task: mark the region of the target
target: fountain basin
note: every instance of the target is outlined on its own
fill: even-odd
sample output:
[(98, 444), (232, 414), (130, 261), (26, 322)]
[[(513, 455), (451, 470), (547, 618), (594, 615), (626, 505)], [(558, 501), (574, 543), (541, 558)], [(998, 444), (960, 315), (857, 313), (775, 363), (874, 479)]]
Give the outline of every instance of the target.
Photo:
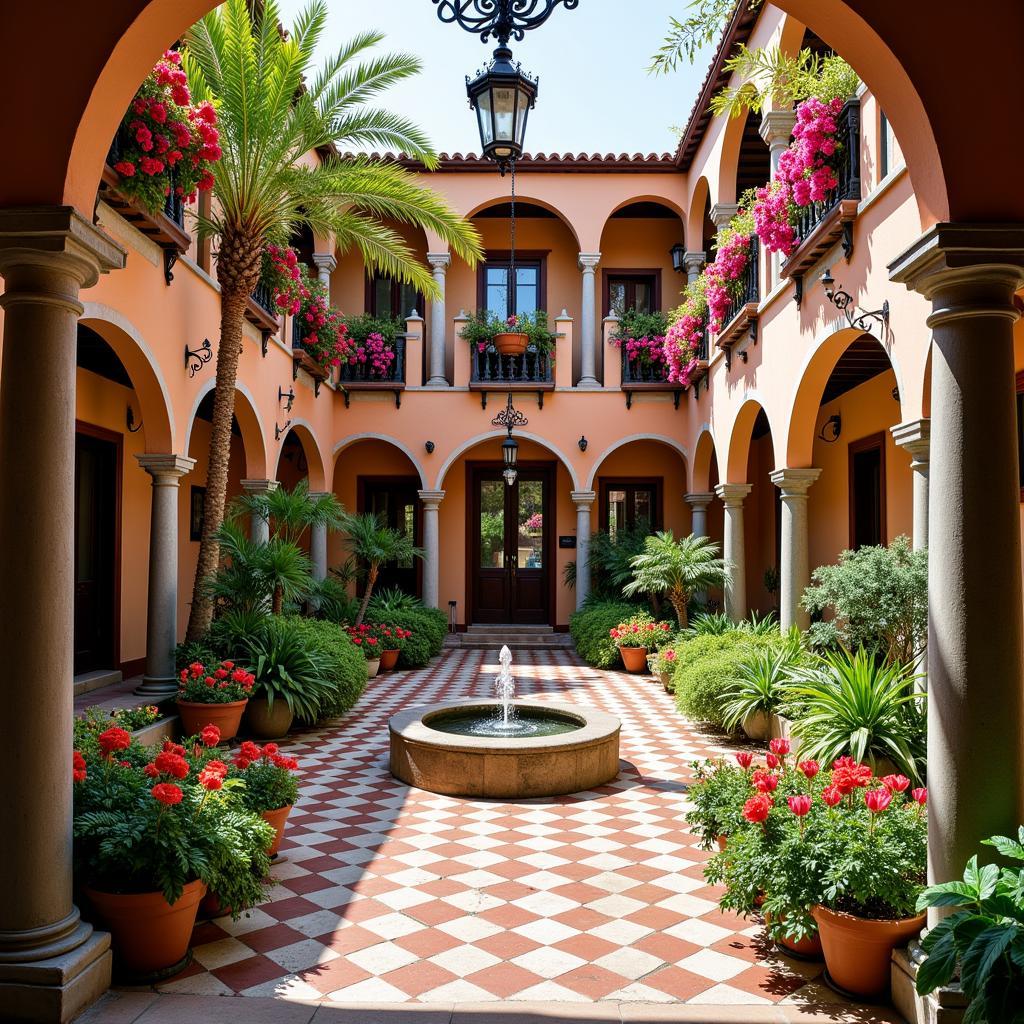
[(550, 735), (531, 733), (496, 736), (468, 735), (441, 729), (476, 715), (497, 719), (502, 705), (498, 700), (461, 700), (397, 713), (389, 721), (391, 773), (406, 784), (443, 795), (503, 799), (519, 799), (561, 795), (592, 789), (618, 777), (620, 722), (615, 716), (594, 709), (572, 705), (513, 702), (517, 715), (523, 720), (554, 721), (567, 730)]

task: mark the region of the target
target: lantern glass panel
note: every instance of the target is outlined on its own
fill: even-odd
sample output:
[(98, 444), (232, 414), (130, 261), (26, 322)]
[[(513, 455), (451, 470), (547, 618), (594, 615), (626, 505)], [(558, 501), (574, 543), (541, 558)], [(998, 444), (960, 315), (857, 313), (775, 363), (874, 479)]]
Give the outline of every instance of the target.
[(494, 141), (494, 137), (491, 106), (491, 95), (489, 90), (485, 89), (475, 96), (481, 141), (485, 147), (489, 145)]

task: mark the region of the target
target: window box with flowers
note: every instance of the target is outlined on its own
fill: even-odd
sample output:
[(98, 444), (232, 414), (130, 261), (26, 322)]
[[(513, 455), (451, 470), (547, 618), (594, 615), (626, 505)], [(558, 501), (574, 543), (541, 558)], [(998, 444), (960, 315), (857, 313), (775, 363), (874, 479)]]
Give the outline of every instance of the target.
[(665, 621), (657, 622), (647, 613), (640, 613), (618, 624), (608, 632), (617, 647), (626, 671), (634, 673), (644, 672), (648, 670), (647, 656), (649, 652), (657, 651), (672, 640), (672, 624)]
[(181, 671), (176, 707), (181, 718), (183, 732), (188, 735), (196, 734), (204, 725), (212, 724), (217, 726), (225, 740), (230, 740), (236, 735), (254, 683), (253, 675), (229, 660), (208, 671), (202, 663), (196, 661)]
[(540, 310), (502, 320), (487, 310), (478, 310), (463, 326), (461, 337), (470, 345), (471, 359), (470, 387), (474, 390), (507, 390), (516, 385), (528, 384), (531, 390), (552, 390), (554, 386), (555, 335), (549, 330), (547, 314)]
[(187, 965), (188, 946), (200, 901), (208, 888), (218, 892), (235, 917), (264, 898), (273, 828), (241, 802), (241, 783), (229, 777), (229, 766), (219, 759), (220, 730), (210, 724), (180, 745), (167, 741), (157, 754), (141, 745), (119, 726), (82, 738), (73, 753), (74, 804), (73, 823), (75, 876), (88, 902), (93, 919), (111, 931), (116, 970), (138, 981), (165, 977)]
[(659, 311), (646, 313), (630, 308), (623, 313), (610, 339), (611, 343), (621, 350), (621, 389), (628, 392), (650, 390), (658, 391), (673, 390), (679, 394), (684, 388), (680, 381), (671, 379), (668, 354), (665, 342), (669, 327), (668, 315)]
[(406, 339), (403, 322), (395, 318), (362, 314), (343, 317), (348, 346), (340, 361), (338, 378), (346, 394), (346, 408), (349, 404), (348, 391), (390, 390), (395, 393), (396, 407), (400, 407), (401, 394), (405, 387), (406, 369)]
[(669, 314), (664, 346), (667, 368), (667, 379), (685, 388), (697, 383), (706, 372), (708, 365), (708, 303), (706, 293), (706, 280), (703, 274), (696, 281), (688, 283), (683, 293), (683, 303)]

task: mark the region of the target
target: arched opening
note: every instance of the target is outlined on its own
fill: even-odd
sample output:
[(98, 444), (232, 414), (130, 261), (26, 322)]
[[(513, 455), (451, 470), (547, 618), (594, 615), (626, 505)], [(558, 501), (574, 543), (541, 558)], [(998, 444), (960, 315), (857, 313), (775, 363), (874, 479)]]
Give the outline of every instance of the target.
[(292, 489), (302, 480), (307, 480), (310, 491), (317, 492), (326, 490), (326, 473), (322, 457), (310, 427), (304, 423), (294, 423), (281, 440), (277, 461), (275, 477), (284, 488)]
[(761, 113), (750, 110), (741, 118), (735, 118), (727, 122), (722, 148), (719, 178), (718, 203), (737, 203), (747, 190), (764, 185), (771, 177), (770, 152), (759, 131), (762, 119)]

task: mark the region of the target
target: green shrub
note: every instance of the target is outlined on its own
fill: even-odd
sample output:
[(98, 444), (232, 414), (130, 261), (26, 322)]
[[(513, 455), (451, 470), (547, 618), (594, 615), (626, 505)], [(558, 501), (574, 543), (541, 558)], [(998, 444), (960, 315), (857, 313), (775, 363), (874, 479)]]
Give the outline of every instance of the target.
[(287, 618), (308, 648), (318, 650), (326, 663), (326, 677), (333, 693), (321, 702), (320, 719), (339, 717), (353, 707), (364, 690), (367, 682), (366, 658), (353, 644), (340, 626), (331, 622), (294, 616)]
[(387, 611), (376, 610), (371, 602), (366, 621), (394, 625), (410, 631), (413, 635), (406, 640), (399, 657), (398, 667), (404, 669), (421, 668), (441, 652), (448, 629), (448, 618), (441, 610), (422, 606), (403, 610), (393, 607)]
[(672, 678), (677, 706), (680, 712), (695, 721), (705, 722), (724, 729), (725, 710), (729, 693), (741, 683), (741, 670), (760, 651), (771, 649), (782, 643), (780, 636), (758, 636), (740, 628), (725, 633), (700, 635), (678, 642), (675, 647), (676, 653), (675, 667)]
[(619, 657), (617, 645), (610, 633), (618, 624), (637, 614), (641, 609), (637, 604), (621, 601), (598, 601), (588, 604), (570, 617), (570, 634), (580, 656), (588, 663), (599, 668), (609, 668), (618, 663)]

